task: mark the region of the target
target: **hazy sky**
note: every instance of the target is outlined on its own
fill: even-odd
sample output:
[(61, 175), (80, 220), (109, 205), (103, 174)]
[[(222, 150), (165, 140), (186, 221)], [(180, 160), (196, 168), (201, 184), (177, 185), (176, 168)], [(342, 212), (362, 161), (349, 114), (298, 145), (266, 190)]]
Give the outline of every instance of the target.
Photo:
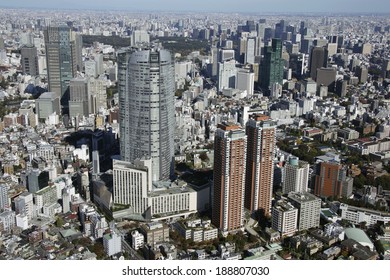
[(113, 10), (146, 11), (196, 11), (229, 12), (252, 12), (256, 13), (267, 12), (279, 12), (283, 13), (292, 12), (327, 12), (336, 13), (341, 12), (362, 13), (390, 13), (390, 9), (389, 0), (0, 0), (0, 7), (36, 8), (85, 9), (109, 9)]

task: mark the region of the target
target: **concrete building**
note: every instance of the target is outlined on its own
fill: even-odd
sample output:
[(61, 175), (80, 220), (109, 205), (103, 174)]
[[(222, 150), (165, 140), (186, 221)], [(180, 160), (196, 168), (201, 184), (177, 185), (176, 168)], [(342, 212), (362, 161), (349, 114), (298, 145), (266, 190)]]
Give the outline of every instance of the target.
[(8, 185), (4, 184), (0, 184), (0, 211), (11, 208), (10, 207), (10, 200), (8, 195), (9, 187)]
[(151, 223), (145, 224), (140, 227), (140, 231), (145, 237), (145, 243), (149, 245), (154, 247), (156, 244), (161, 243), (168, 242), (169, 240), (169, 227), (165, 224), (158, 222), (155, 222)]
[(264, 115), (255, 115), (252, 120), (250, 118), (246, 125), (246, 133), (248, 138), (246, 162), (245, 189), (245, 207), (251, 211), (255, 211), (259, 209), (263, 210), (265, 215), (270, 215), (272, 194), (274, 169), (273, 161), (275, 156), (276, 134), (276, 123)]
[(283, 185), (282, 189), (283, 193), (287, 194), (290, 192), (307, 192), (309, 177), (309, 165), (306, 161), (301, 161), (295, 157), (290, 157), (288, 161), (284, 167), (284, 172), (285, 172)]
[(73, 118), (79, 116), (77, 117), (89, 116), (89, 107), (88, 84), (88, 78), (74, 78), (70, 80), (70, 84), (69, 89), (70, 87), (69, 110), (69, 117)]
[(132, 243), (131, 245), (134, 250), (137, 250), (144, 246), (144, 239), (145, 239), (144, 235), (139, 232), (136, 230), (135, 230), (131, 232)]
[(3, 226), (3, 231), (7, 233), (11, 233), (11, 230), (15, 227), (16, 223), (16, 215), (14, 211), (5, 211), (1, 213), (0, 214), (0, 224), (4, 225)]
[(25, 192), (21, 194), (14, 200), (16, 214), (19, 214), (24, 215), (27, 217), (29, 222), (36, 216), (34, 209), (33, 194), (28, 192)]
[(244, 202), (245, 182), (246, 160), (246, 155), (247, 137), (243, 129), (239, 125), (227, 124), (219, 124), (215, 134), (214, 149), (214, 180), (212, 222), (223, 234), (243, 229), (244, 223)]
[(281, 237), (291, 236), (294, 235), (297, 230), (298, 213), (298, 209), (296, 208), (288, 202), (284, 200), (277, 201), (272, 209), (272, 228), (280, 233)]
[(231, 88), (235, 88), (236, 86), (236, 77), (237, 73), (236, 62), (235, 60), (229, 60), (231, 61), (226, 61), (218, 63), (218, 91), (221, 91), (220, 92), (224, 89)]
[(252, 96), (254, 91), (254, 73), (251, 73), (249, 69), (238, 69), (237, 75), (236, 77), (235, 88), (241, 90), (245, 91), (247, 92), (247, 96)]
[(118, 89), (119, 93), (120, 121), (120, 152), (122, 160), (131, 162), (139, 158), (146, 156), (151, 157), (152, 161), (152, 171), (153, 181), (160, 180), (167, 180), (173, 175), (174, 137), (175, 120), (174, 115), (174, 95), (175, 89), (174, 78), (174, 66), (170, 52), (166, 50), (148, 49), (134, 52), (128, 51), (121, 52), (118, 56), (119, 82)]
[(38, 61), (37, 49), (35, 46), (29, 45), (25, 45), (20, 49), (21, 53), (21, 59), (22, 69), (23, 73), (33, 76), (38, 76), (39, 74)]
[(323, 47), (315, 47), (311, 49), (309, 64), (310, 72), (310, 76), (313, 80), (317, 80), (317, 70), (323, 67), (327, 67), (328, 53), (327, 49)]
[(60, 108), (60, 99), (58, 94), (54, 92), (46, 92), (42, 94), (41, 94), (39, 98), (36, 101), (36, 112), (38, 116), (39, 121), (43, 122), (44, 121), (51, 115), (55, 112), (58, 116), (61, 113)]
[(289, 192), (288, 199), (291, 204), (298, 209), (298, 231), (306, 230), (312, 228), (318, 227), (320, 223), (321, 198), (320, 199), (312, 194), (306, 192), (304, 193), (299, 193)]
[(122, 250), (122, 239), (119, 233), (118, 233), (114, 230), (115, 231), (111, 231), (111, 233), (105, 234), (103, 237), (103, 244), (105, 252), (108, 256), (111, 256), (120, 253)]

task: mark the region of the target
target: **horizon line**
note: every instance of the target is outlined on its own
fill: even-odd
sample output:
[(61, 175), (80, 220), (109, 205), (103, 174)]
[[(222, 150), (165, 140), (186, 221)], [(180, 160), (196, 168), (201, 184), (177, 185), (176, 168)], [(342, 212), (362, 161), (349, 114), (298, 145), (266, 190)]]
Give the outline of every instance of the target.
[(239, 14), (262, 15), (308, 15), (312, 14), (321, 15), (327, 15), (331, 14), (335, 16), (340, 15), (389, 15), (390, 11), (388, 12), (381, 12), (377, 11), (373, 12), (361, 11), (362, 12), (355, 11), (351, 12), (351, 11), (301, 11), (260, 11), (256, 12), (252, 11), (235, 11), (195, 10), (175, 10), (153, 9), (137, 9), (139, 10), (128, 8), (112, 8), (96, 7), (91, 9), (89, 8), (68, 8), (60, 7), (56, 8), (52, 7), (23, 7), (4, 5), (0, 5), (0, 9), (30, 10), (39, 10), (66, 11), (101, 12), (126, 12), (149, 13), (155, 12), (174, 13), (191, 13), (214, 14)]

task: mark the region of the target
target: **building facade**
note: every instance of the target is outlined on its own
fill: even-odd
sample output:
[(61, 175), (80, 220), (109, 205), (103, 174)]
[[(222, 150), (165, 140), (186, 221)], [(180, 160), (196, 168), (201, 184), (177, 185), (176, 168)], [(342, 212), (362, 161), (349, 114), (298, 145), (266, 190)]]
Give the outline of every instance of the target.
[(215, 135), (214, 150), (214, 181), (213, 200), (212, 223), (224, 234), (243, 229), (244, 224), (244, 199), (245, 183), (246, 155), (247, 137), (243, 129), (239, 125), (225, 124), (219, 124)]
[(120, 152), (122, 160), (131, 162), (138, 158), (149, 156), (152, 160), (152, 170), (153, 181), (169, 179), (173, 173), (174, 139), (174, 95), (175, 91), (174, 76), (174, 64), (169, 51), (165, 50), (151, 49), (136, 51), (127, 50), (118, 55), (118, 65), (119, 83), (118, 87), (119, 95), (120, 117)]
[(257, 115), (248, 121), (246, 127), (246, 133), (248, 138), (246, 164), (245, 193), (245, 207), (251, 211), (255, 211), (259, 209), (263, 210), (265, 215), (270, 215), (273, 184), (274, 166), (273, 162), (275, 155), (275, 143), (276, 123), (267, 116), (261, 115)]

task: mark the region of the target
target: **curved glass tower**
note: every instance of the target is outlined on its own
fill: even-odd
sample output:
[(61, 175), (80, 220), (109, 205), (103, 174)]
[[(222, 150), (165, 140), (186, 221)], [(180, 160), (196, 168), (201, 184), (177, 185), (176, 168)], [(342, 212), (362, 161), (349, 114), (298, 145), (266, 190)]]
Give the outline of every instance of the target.
[(152, 175), (153, 181), (169, 179), (173, 173), (174, 139), (174, 94), (175, 90), (174, 79), (174, 63), (169, 51), (151, 48), (152, 49), (133, 51), (129, 50), (118, 54), (119, 74), (120, 133), (120, 150), (122, 160), (132, 162), (143, 157), (151, 157), (152, 161)]

